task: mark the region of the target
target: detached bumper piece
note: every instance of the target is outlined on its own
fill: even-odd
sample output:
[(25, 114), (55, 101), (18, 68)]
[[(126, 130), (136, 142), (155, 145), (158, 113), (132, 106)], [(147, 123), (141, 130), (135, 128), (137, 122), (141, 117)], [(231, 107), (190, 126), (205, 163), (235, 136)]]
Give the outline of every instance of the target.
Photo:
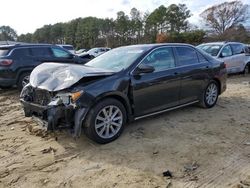
[(62, 105), (54, 106), (43, 106), (35, 103), (24, 101), (26, 100), (21, 99), (21, 102), (23, 106), (24, 112), (26, 117), (29, 117), (34, 116), (38, 118), (44, 122), (43, 124), (47, 129), (48, 130), (52, 130), (70, 128), (72, 129), (74, 126), (74, 110), (72, 106), (66, 106)]

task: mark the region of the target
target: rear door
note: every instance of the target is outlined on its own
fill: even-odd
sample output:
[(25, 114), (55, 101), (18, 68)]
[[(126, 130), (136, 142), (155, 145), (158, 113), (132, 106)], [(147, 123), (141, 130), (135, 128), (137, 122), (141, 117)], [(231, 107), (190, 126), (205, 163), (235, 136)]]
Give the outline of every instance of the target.
[(178, 105), (179, 102), (180, 79), (175, 69), (176, 65), (172, 47), (161, 47), (154, 50), (148, 55), (144, 59), (141, 63), (155, 67), (155, 71), (151, 73), (147, 73), (134, 76), (132, 76), (131, 80), (133, 95), (135, 114), (135, 116), (139, 116), (155, 112)]
[(188, 46), (177, 46), (176, 48), (175, 46), (175, 51), (177, 58), (177, 70), (180, 74), (181, 79), (180, 96), (180, 104), (183, 104), (196, 101), (197, 100), (199, 100), (202, 93), (207, 84), (209, 79), (209, 75), (211, 72), (211, 67), (212, 67), (211, 63), (206, 60), (205, 57), (193, 48)]
[(233, 62), (235, 63), (233, 63), (231, 68), (233, 69), (233, 72), (239, 72), (243, 71), (245, 67), (246, 61), (247, 56), (246, 56), (244, 48), (244, 45), (239, 43), (240, 44), (230, 44), (231, 48), (232, 48), (233, 56)]
[(44, 62), (50, 62), (51, 60), (52, 54), (50, 48), (45, 46), (37, 46), (39, 47), (34, 47), (30, 48), (31, 50), (31, 54), (33, 61), (32, 65), (35, 66), (36, 66)]

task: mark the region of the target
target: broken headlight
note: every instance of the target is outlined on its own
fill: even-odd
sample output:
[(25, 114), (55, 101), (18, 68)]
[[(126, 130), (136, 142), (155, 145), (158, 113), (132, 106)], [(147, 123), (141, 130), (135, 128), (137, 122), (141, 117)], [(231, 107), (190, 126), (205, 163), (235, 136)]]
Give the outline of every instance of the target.
[(49, 105), (58, 105), (60, 104), (69, 105), (76, 102), (81, 96), (83, 93), (83, 91), (76, 91), (78, 92), (62, 93), (61, 92), (57, 94), (53, 100)]

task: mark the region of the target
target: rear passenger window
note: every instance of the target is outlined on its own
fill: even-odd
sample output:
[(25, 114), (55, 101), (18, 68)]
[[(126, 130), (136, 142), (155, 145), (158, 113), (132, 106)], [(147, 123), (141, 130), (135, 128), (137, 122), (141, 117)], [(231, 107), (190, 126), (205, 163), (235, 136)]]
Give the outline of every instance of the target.
[(240, 54), (244, 52), (244, 46), (240, 44), (231, 44), (232, 49), (234, 56), (236, 54)]
[(51, 57), (51, 53), (50, 48), (46, 47), (34, 47), (36, 48), (31, 48), (31, 51), (33, 56), (42, 57)]
[(196, 51), (188, 47), (176, 47), (177, 57), (179, 61), (180, 66), (192, 65), (193, 64), (198, 64), (199, 62)]
[(204, 63), (208, 62), (206, 58), (201, 54), (198, 52), (197, 51), (198, 58), (200, 63)]
[(28, 48), (21, 48), (19, 49), (15, 49), (13, 52), (13, 56), (17, 58), (20, 58), (30, 56), (30, 52)]

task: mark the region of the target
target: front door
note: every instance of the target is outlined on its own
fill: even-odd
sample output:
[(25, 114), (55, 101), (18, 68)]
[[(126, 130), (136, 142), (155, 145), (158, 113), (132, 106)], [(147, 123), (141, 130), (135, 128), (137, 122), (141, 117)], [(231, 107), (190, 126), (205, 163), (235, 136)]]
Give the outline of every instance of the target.
[(135, 112), (135, 116), (140, 116), (155, 112), (178, 105), (179, 103), (180, 78), (175, 68), (176, 68), (175, 59), (173, 53), (173, 49), (170, 47), (161, 47), (154, 50), (147, 55), (141, 63), (144, 64), (149, 65), (154, 67), (154, 72), (137, 75), (132, 77), (131, 81), (133, 94), (134, 106)]

